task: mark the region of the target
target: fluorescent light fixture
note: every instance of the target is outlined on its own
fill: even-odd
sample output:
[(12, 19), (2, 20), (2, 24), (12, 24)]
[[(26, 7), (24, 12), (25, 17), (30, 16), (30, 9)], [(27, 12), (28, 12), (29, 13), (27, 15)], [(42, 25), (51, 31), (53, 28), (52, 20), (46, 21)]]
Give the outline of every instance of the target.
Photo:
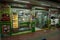
[(19, 1), (25, 3), (31, 3), (28, 1)]
[(15, 1), (23, 1), (21, 0), (12, 0)]
[(26, 3), (31, 3), (28, 1), (18, 0), (14, 0), (14, 1)]
[(47, 8), (41, 7), (35, 7), (33, 8), (41, 9), (45, 9)]

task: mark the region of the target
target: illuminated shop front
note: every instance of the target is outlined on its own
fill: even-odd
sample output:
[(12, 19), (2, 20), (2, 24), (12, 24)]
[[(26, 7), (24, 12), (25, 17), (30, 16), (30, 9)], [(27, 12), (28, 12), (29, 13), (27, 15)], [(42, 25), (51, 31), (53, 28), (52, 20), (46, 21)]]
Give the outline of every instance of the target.
[[(59, 19), (60, 21), (60, 16), (57, 15), (60, 15), (58, 9), (59, 8), (56, 8), (52, 7), (52, 8), (48, 6), (47, 8), (44, 4), (44, 6), (41, 6), (42, 4), (39, 6), (38, 4), (37, 6), (38, 2), (35, 6), (34, 2), (33, 4), (28, 3), (24, 2), (26, 3), (20, 2), (15, 2), (17, 1), (13, 2), (9, 4), (8, 5), (8, 1), (6, 4), (2, 4), (0, 5), (4, 8), (1, 9), (0, 16), (0, 27), (1, 25), (0, 30), (2, 31), (0, 31), (2, 36), (9, 36), (21, 34), (34, 32), (42, 29), (48, 28), (48, 29), (52, 27), (52, 24), (56, 25), (54, 27), (57, 25), (60, 25), (59, 23), (60, 23)], [(56, 20), (57, 20), (57, 21), (56, 22)]]
[[(13, 32), (21, 32), (31, 30), (30, 24), (31, 14), (29, 9), (24, 9), (12, 8), (13, 14), (12, 16), (14, 17), (13, 20)], [(14, 12), (14, 10), (15, 10), (15, 11)], [(17, 18), (17, 19), (16, 20), (16, 18)]]

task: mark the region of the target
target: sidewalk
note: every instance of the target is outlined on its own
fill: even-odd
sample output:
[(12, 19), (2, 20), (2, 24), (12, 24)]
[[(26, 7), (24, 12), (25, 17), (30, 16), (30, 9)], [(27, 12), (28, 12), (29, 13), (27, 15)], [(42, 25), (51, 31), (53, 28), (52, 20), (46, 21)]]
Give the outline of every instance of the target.
[(60, 30), (60, 29), (56, 29), (57, 30), (47, 30), (45, 31), (43, 30), (32, 33), (25, 34), (21, 35), (19, 35), (8, 37), (2, 38), (2, 40), (42, 40), (42, 38), (46, 38), (48, 40), (59, 40), (60, 32), (59, 30)]

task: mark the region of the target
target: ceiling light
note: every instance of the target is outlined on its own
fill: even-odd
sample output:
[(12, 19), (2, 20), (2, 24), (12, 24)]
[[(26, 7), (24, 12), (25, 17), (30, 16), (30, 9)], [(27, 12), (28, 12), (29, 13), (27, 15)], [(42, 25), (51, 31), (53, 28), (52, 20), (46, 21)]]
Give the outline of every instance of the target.
[(26, 3), (31, 3), (28, 1), (18, 0), (14, 0), (14, 1)]

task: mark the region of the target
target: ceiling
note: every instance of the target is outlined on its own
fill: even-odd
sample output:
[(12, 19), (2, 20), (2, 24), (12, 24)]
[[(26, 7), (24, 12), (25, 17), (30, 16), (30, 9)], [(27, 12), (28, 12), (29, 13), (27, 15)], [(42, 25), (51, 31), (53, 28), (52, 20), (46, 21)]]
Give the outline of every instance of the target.
[(60, 0), (27, 0), (30, 1), (48, 1), (60, 3)]
[(55, 2), (60, 3), (60, 0), (48, 0), (51, 1)]
[[(60, 3), (60, 0), (47, 0), (48, 1), (50, 1)], [(46, 0), (42, 0), (45, 1), (47, 1)], [(39, 1), (41, 0), (37, 0)]]
[[(23, 1), (51, 1), (51, 2), (57, 2), (57, 3), (60, 3), (60, 0), (23, 0)], [(12, 1), (12, 0), (7, 0), (7, 1)], [(22, 0), (19, 0), (19, 1), (22, 1)], [(17, 0), (15, 0), (16, 2)], [(14, 0), (13, 1), (14, 1)]]

